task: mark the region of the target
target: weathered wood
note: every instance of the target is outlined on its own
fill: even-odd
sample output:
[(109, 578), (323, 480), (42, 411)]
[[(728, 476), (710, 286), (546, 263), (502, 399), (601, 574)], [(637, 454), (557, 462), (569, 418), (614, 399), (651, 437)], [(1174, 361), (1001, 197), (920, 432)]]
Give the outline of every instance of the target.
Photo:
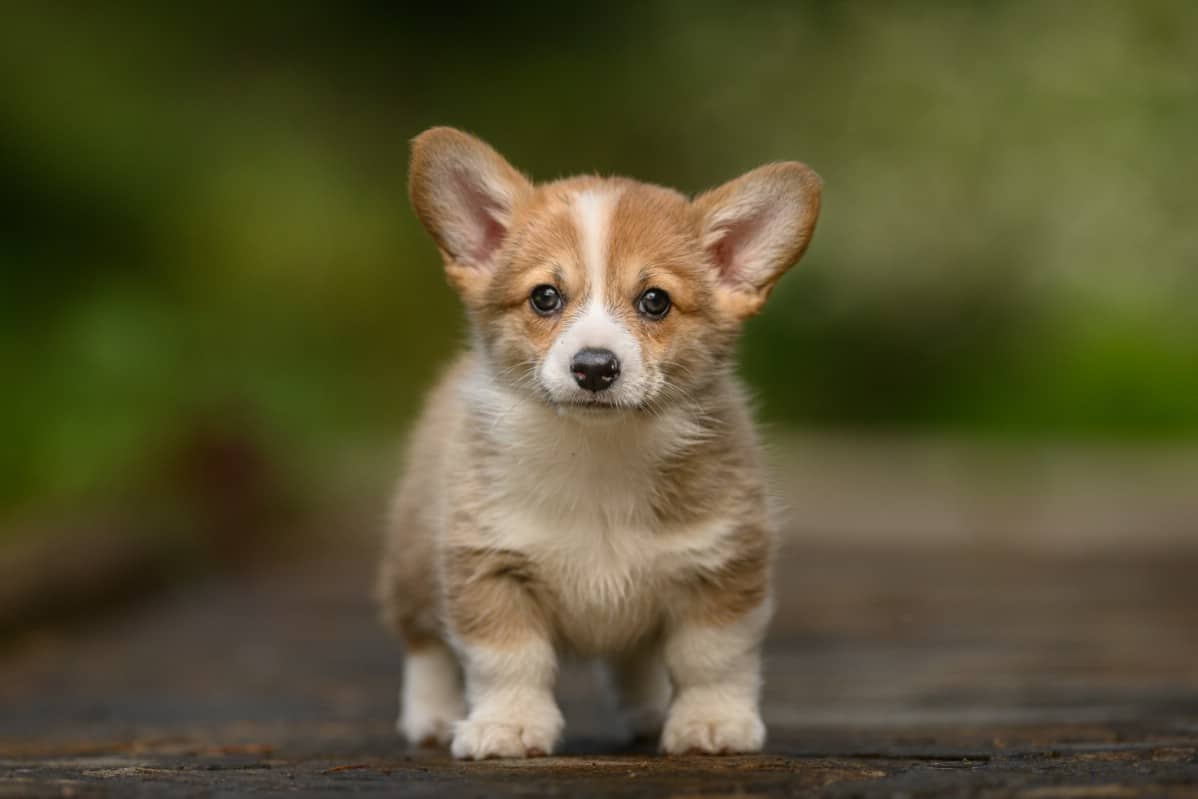
[(758, 757), (662, 758), (646, 749), (625, 749), (615, 718), (588, 668), (567, 667), (561, 693), (570, 728), (564, 755), (524, 762), (455, 763), (442, 753), (405, 751), (392, 730), (399, 649), (379, 628), (367, 594), (369, 563), (364, 559), (316, 563), (263, 575), (245, 574), (181, 588), (154, 606), (78, 629), (29, 636), (0, 662), (0, 795), (82, 795), (102, 791), (174, 794), (268, 792), (398, 792), (406, 796), (588, 795), (680, 796), (752, 794), (874, 796), (942, 794), (1033, 797), (1198, 795), (1198, 562), (1181, 560), (1028, 559), (852, 550), (807, 552), (791, 546), (779, 569), (780, 608), (768, 651), (765, 711), (772, 732), (767, 753)]

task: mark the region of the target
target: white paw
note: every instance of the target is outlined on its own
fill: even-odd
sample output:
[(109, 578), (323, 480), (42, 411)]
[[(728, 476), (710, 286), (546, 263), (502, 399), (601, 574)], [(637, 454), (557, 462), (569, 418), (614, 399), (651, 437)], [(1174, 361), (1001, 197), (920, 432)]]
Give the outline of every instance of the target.
[(761, 750), (765, 739), (765, 727), (756, 709), (750, 705), (744, 706), (731, 706), (720, 702), (720, 707), (685, 706), (677, 707), (669, 714), (662, 736), (661, 749), (668, 754), (724, 754), (757, 752)]
[(451, 740), (454, 724), (466, 716), (464, 697), (456, 659), (447, 647), (436, 643), (411, 652), (406, 657), (403, 683), (400, 693), (400, 714), (396, 727), (412, 746), (447, 746)]
[(410, 744), (417, 746), (448, 746), (452, 740), (454, 727), (466, 715), (464, 704), (461, 700), (447, 700), (439, 702), (421, 701), (411, 702), (404, 705), (397, 723), (397, 728)]
[(550, 755), (555, 750), (564, 722), (556, 706), (538, 713), (514, 712), (502, 720), (491, 714), (484, 718), (470, 718), (457, 724), (453, 735), (452, 752), (455, 758), (478, 760), (490, 758), (518, 758)]

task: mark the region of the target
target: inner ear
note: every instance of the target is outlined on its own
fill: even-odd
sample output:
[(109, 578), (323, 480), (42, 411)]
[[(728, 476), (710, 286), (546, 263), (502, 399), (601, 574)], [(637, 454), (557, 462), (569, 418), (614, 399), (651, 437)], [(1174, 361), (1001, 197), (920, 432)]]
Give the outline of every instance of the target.
[(517, 208), (532, 192), (532, 184), (485, 142), (455, 129), (441, 127), (426, 131), (413, 139), (409, 186), (413, 207), (421, 222), (442, 251), (448, 276), (457, 288), (466, 295), (478, 293), (495, 264), (495, 258), (507, 236)]
[(709, 238), (708, 251), (716, 265), (722, 281), (729, 284), (746, 284), (749, 273), (747, 267), (758, 256), (754, 251), (754, 242), (760, 241), (761, 230), (768, 224), (769, 214), (758, 213), (734, 220), (713, 229)]
[(494, 198), (476, 184), (465, 171), (456, 171), (453, 178), (461, 204), (467, 218), (463, 231), (462, 253), (455, 257), (477, 267), (486, 268), (506, 236), (510, 222), (510, 210), (497, 203)]
[(800, 258), (809, 243), (818, 216), (822, 183), (817, 175), (805, 165), (795, 162), (785, 162), (761, 167), (697, 198), (693, 204), (700, 217), (703, 245), (737, 316), (750, 315), (761, 307), (776, 281)]

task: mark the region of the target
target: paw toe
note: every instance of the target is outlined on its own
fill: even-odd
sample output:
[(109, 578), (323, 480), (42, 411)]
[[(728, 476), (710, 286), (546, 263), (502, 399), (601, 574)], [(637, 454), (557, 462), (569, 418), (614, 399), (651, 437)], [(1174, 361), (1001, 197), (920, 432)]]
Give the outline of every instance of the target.
[(557, 729), (537, 725), (476, 720), (468, 720), (459, 724), (453, 737), (452, 754), (459, 759), (479, 760), (493, 758), (543, 757), (551, 753), (556, 743)]
[(757, 714), (746, 714), (726, 718), (694, 718), (672, 719), (667, 723), (662, 740), (662, 749), (669, 754), (725, 754), (759, 752), (764, 744), (765, 728)]
[(397, 725), (399, 731), (411, 745), (423, 748), (439, 748), (448, 746), (453, 736), (453, 730), (456, 719), (444, 717), (431, 717), (416, 719), (402, 718)]

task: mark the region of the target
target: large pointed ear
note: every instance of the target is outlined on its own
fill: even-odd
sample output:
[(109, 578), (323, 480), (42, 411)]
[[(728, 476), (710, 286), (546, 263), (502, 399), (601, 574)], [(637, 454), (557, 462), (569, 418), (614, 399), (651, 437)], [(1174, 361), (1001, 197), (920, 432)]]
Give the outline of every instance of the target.
[(758, 312), (778, 279), (802, 256), (812, 236), (819, 212), (822, 181), (816, 173), (799, 162), (784, 162), (762, 166), (696, 198), (693, 204), (700, 216), (703, 246), (719, 275), (719, 300), (731, 315), (742, 319)]
[(441, 250), (449, 280), (468, 302), (480, 300), (495, 265), (495, 258), (510, 229), (515, 210), (532, 192), (531, 183), (491, 147), (473, 136), (449, 127), (434, 127), (413, 139), (408, 192), (416, 214)]

